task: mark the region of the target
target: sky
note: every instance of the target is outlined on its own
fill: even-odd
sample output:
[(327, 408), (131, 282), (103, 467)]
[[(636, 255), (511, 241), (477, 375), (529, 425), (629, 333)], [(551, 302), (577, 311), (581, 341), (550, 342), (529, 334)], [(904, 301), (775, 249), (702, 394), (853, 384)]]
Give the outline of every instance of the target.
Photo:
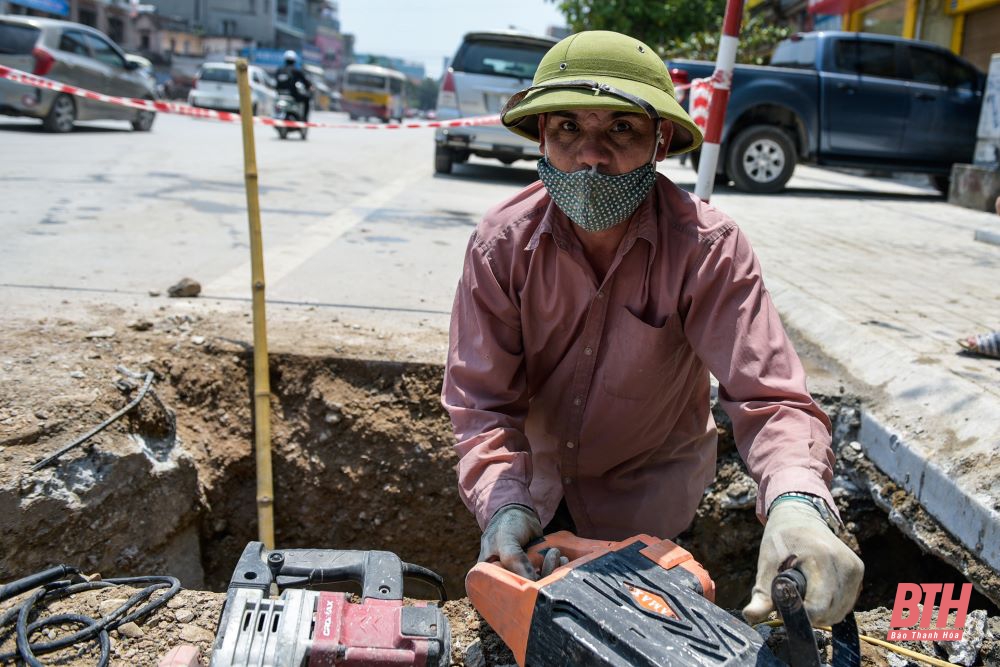
[(436, 79), (442, 74), (443, 58), (453, 56), (466, 32), (514, 28), (536, 34), (544, 34), (548, 26), (565, 26), (565, 19), (552, 2), (539, 0), (339, 0), (339, 15), (342, 32), (355, 35), (354, 52), (384, 55), (424, 63), (427, 76)]

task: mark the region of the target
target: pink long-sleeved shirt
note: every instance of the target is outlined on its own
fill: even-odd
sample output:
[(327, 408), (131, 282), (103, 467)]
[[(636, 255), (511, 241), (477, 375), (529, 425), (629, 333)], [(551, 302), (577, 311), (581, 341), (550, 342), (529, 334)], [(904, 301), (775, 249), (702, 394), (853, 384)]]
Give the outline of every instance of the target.
[(833, 464), (829, 420), (807, 392), (804, 372), (763, 283), (760, 267), (747, 239), (730, 218), (658, 175), (656, 186), (627, 223), (628, 229), (606, 278), (599, 284), (567, 219), (537, 181), (487, 213), (470, 240), (452, 314), (449, 353), (441, 400), (451, 416), (457, 440), (459, 492), (483, 529), (495, 511), (509, 502), (532, 506), (546, 525), (564, 496), (581, 537), (618, 540), (641, 532), (671, 538), (689, 526), (701, 497), (715, 475), (716, 429), (710, 410), (710, 372), (719, 380), (719, 399), (732, 420), (738, 449), (759, 487), (757, 512), (762, 521), (771, 502), (781, 493), (797, 491), (819, 496), (836, 512), (829, 490)]

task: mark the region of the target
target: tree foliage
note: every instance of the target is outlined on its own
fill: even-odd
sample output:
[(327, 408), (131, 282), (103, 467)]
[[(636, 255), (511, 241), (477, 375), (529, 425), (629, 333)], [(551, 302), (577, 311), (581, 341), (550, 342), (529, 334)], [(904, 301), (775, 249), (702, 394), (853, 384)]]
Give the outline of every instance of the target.
[[(554, 3), (564, 15), (570, 28), (575, 32), (586, 30), (611, 30), (635, 37), (655, 48), (662, 57), (716, 60), (726, 0), (547, 0)], [(786, 26), (777, 25), (759, 15), (744, 21), (736, 62), (748, 64), (766, 64), (775, 45), (793, 31)]]
[[(763, 16), (756, 16), (744, 22), (740, 37), (740, 42), (736, 57), (738, 63), (747, 64), (766, 65), (777, 43), (790, 35), (793, 31), (787, 26), (781, 26), (768, 21)], [(664, 45), (655, 47), (664, 58), (682, 58), (714, 61), (717, 55), (721, 30), (721, 26), (714, 29), (694, 33), (683, 39), (676, 39)]]
[(548, 0), (554, 3), (566, 18), (568, 24), (574, 32), (585, 30), (610, 30), (630, 35), (655, 48), (679, 39), (684, 39), (695, 33), (705, 31), (719, 24), (725, 9), (726, 0)]

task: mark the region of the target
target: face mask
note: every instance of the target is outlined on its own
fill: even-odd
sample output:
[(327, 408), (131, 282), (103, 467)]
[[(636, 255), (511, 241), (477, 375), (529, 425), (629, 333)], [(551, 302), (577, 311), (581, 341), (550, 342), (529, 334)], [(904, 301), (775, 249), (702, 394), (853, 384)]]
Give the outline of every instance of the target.
[(588, 232), (604, 231), (628, 219), (651, 190), (655, 182), (655, 163), (647, 163), (632, 171), (617, 175), (601, 174), (596, 171), (596, 167), (572, 172), (564, 172), (552, 166), (547, 157), (543, 157), (538, 163), (539, 176), (554, 202), (573, 222)]

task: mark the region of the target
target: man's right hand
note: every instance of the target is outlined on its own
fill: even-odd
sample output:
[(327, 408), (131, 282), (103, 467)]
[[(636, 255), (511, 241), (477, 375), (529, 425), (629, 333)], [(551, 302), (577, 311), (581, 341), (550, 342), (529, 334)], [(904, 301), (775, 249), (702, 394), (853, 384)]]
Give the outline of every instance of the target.
[(501, 565), (506, 569), (530, 580), (537, 580), (538, 576), (524, 549), (525, 545), (535, 539), (543, 536), (541, 523), (535, 511), (523, 505), (511, 504), (502, 507), (493, 515), (481, 538), (481, 548), (477, 562), (484, 562), (494, 559), (499, 559)]

